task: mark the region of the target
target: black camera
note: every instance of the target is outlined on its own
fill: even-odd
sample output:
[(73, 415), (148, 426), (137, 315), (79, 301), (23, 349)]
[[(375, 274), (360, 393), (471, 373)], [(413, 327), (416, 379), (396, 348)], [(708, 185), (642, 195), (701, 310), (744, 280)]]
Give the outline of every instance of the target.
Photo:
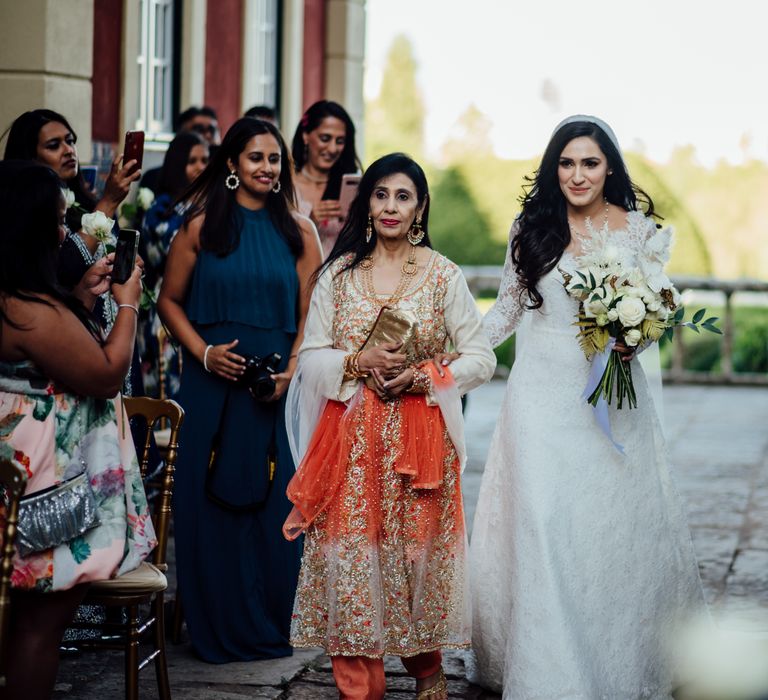
[(264, 400), (270, 397), (275, 391), (277, 383), (269, 376), (277, 373), (276, 368), (281, 360), (281, 355), (277, 353), (272, 353), (262, 358), (255, 356), (249, 357), (246, 361), (244, 372), (240, 378), (239, 383), (247, 388), (256, 400)]

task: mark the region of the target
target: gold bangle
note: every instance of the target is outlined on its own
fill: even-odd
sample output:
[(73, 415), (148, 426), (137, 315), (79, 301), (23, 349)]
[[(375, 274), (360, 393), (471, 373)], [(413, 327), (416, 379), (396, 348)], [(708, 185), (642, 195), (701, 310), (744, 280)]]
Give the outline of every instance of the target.
[(413, 381), (406, 391), (407, 393), (416, 394), (427, 394), (431, 388), (431, 379), (429, 374), (424, 370), (419, 367), (414, 367), (411, 368), (413, 372)]

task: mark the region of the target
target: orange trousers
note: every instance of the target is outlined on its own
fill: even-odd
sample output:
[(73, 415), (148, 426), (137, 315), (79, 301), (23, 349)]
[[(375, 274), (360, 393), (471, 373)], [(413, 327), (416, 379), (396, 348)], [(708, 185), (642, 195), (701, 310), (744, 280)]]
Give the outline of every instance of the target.
[[(358, 656), (332, 656), (331, 660), (334, 678), (338, 689), (340, 700), (380, 700), (384, 698), (386, 685), (383, 659)], [(417, 679), (427, 678), (437, 672), (441, 666), (442, 660), (442, 653), (438, 650), (421, 654), (411, 657), (402, 657), (401, 660), (409, 675)]]

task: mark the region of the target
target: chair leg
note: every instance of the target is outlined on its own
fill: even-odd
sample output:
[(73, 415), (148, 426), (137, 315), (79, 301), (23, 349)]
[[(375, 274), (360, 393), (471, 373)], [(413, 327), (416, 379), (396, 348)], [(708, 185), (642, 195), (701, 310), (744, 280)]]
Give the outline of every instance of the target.
[(177, 585), (173, 611), (171, 638), (172, 643), (176, 645), (180, 644), (181, 640), (181, 634), (183, 622), (183, 609), (182, 602), (179, 596), (179, 589)]
[(125, 656), (125, 694), (126, 700), (138, 700), (139, 695), (138, 690), (138, 668), (139, 634), (138, 629), (139, 625), (138, 610), (138, 605), (132, 605), (126, 608), (126, 612), (128, 616), (126, 645)]
[(165, 641), (165, 625), (164, 594), (160, 592), (156, 594), (152, 605), (154, 609), (155, 622), (153, 632), (154, 636), (155, 648), (160, 652), (155, 658), (155, 667), (158, 687), (158, 691), (160, 700), (171, 700), (171, 696), (168, 675)]

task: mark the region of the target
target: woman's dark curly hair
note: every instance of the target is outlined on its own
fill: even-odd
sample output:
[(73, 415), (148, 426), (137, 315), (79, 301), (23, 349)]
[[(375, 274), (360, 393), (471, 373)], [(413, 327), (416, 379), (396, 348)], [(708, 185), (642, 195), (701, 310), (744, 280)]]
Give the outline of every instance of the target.
[(628, 211), (637, 210), (642, 203), (647, 216), (654, 216), (653, 202), (649, 196), (631, 181), (621, 154), (603, 129), (591, 122), (579, 121), (566, 124), (553, 135), (545, 151), (540, 165), (533, 177), (526, 177), (528, 184), (526, 193), (521, 199), (522, 211), (516, 222), (518, 230), (511, 243), (511, 256), (523, 288), (521, 301), (529, 310), (542, 307), (543, 298), (537, 287), (539, 280), (555, 267), (571, 240), (565, 198), (560, 188), (558, 173), (560, 156), (569, 142), (576, 138), (585, 136), (594, 140), (606, 158), (611, 175), (606, 178), (604, 192), (607, 201)]

